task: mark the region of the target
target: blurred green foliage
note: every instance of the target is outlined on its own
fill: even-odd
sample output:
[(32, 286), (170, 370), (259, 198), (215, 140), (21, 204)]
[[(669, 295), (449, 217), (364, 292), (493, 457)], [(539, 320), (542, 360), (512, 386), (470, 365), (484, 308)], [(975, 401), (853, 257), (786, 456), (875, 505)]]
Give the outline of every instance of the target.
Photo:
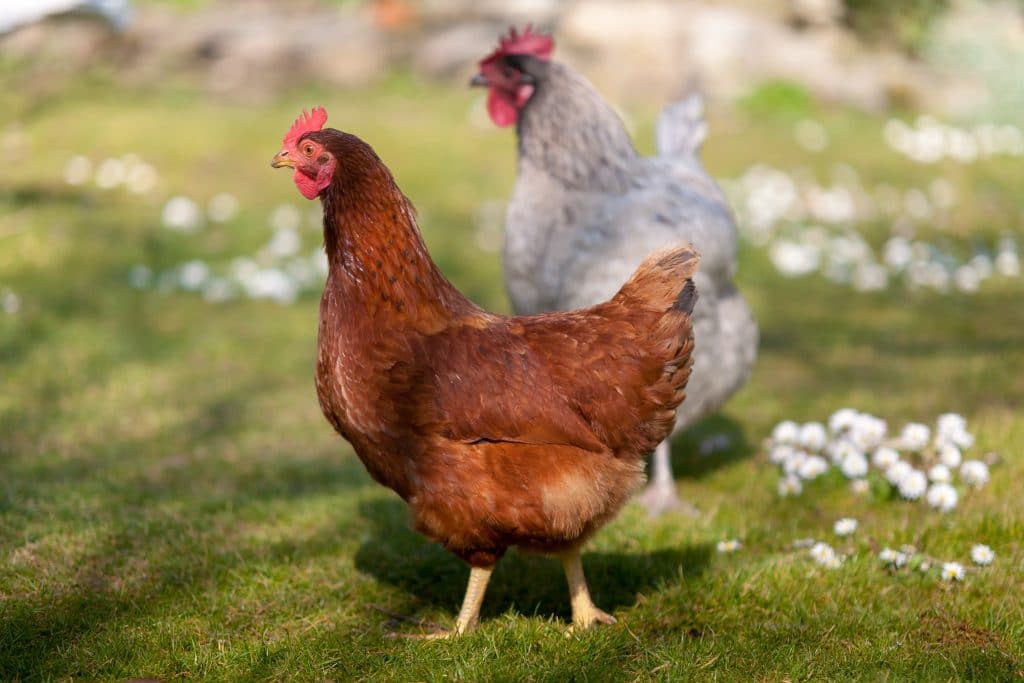
[(927, 35), (931, 23), (949, 7), (949, 0), (843, 0), (846, 21), (856, 32), (869, 40), (891, 44), (906, 51), (915, 52), (920, 48)]

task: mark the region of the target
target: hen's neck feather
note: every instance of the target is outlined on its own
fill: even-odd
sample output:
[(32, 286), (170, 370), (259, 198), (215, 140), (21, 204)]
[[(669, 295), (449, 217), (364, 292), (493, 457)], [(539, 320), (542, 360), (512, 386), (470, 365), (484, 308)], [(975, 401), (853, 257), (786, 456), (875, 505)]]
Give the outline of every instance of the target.
[(366, 312), (375, 315), (392, 315), (412, 323), (423, 323), (432, 328), (454, 315), (465, 314), (479, 310), (454, 287), (434, 264), (423, 241), (416, 221), (414, 208), (398, 187), (391, 173), (368, 144), (350, 134), (327, 130), (317, 134), (337, 160), (333, 180), (322, 195), (325, 247), (328, 259), (330, 285), (336, 288), (348, 304), (361, 304)]
[(620, 118), (583, 77), (561, 64), (552, 61), (543, 80), (537, 84), (535, 92), (520, 113), (517, 125), (521, 171), (524, 163), (536, 167), (553, 176), (570, 188), (605, 190), (611, 192), (623, 192), (628, 189), (638, 155)]

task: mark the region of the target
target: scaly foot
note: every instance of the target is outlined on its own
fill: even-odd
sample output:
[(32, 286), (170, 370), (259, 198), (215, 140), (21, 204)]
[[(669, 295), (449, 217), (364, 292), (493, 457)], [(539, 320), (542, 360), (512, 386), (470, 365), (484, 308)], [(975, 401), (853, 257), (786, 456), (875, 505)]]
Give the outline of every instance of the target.
[(576, 612), (573, 616), (573, 624), (569, 629), (569, 633), (574, 633), (589, 629), (596, 624), (613, 625), (618, 621), (611, 615), (597, 608), (596, 606), (591, 605), (588, 607), (578, 608)]

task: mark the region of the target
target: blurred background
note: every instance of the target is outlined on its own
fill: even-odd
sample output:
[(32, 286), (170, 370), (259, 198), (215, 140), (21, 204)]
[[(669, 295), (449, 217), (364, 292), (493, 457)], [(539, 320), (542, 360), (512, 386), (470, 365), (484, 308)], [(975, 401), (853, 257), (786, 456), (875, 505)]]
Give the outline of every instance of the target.
[[(302, 200), (287, 174), (268, 167), (284, 133), (302, 108), (324, 104), (332, 126), (358, 134), (375, 147), (415, 205), (432, 256), (459, 288), (488, 309), (508, 312), (500, 261), (505, 205), (515, 174), (515, 133), (494, 127), (468, 78), (509, 25), (531, 22), (556, 36), (555, 58), (574, 65), (617, 107), (643, 153), (653, 152), (653, 120), (663, 106), (694, 89), (704, 93), (710, 129), (702, 159), (729, 194), (742, 233), (738, 280), (763, 331), (760, 359), (751, 382), (717, 415), (680, 438), (676, 466), (684, 497), (719, 512), (664, 543), (709, 542), (728, 530), (799, 528), (820, 512), (777, 502), (774, 473), (758, 455), (761, 441), (779, 419), (816, 420), (847, 404), (901, 423), (952, 411), (966, 415), (983, 449), (1003, 451), (1024, 447), (1024, 294), (1020, 258), (1024, 227), (1024, 4), (1018, 0), (725, 0), (691, 1), (306, 0), (290, 3), (231, 0), (5, 0), (0, 7), (0, 553), (0, 600), (7, 599), (7, 678), (40, 670), (73, 676), (100, 646), (145, 663), (153, 642), (167, 650), (157, 670), (207, 671), (246, 644), (212, 647), (220, 633), (256, 632), (255, 618), (231, 612), (212, 587), (240, 586), (291, 646), (289, 625), (316, 613), (323, 623), (359, 625), (367, 614), (338, 600), (325, 608), (252, 571), (304, 585), (420, 609), (415, 596), (440, 575), (401, 575), (379, 586), (392, 563), (425, 551), (415, 536), (387, 549), (388, 561), (364, 553), (368, 536), (402, 528), (402, 511), (372, 506), (391, 495), (376, 488), (318, 412), (312, 380), (317, 304), (325, 273), (319, 203)], [(548, 600), (544, 587), (521, 583), (494, 590), (496, 609)], [(111, 610), (147, 633), (128, 644), (102, 626)], [(458, 564), (432, 554), (453, 606), (459, 590)], [(212, 624), (162, 608), (188, 594)], [(180, 632), (200, 633), (198, 665), (172, 643)], [(1017, 465), (978, 501), (1001, 499), (1022, 476)], [(356, 567), (354, 589), (330, 582)], [(1021, 519), (1018, 505), (1003, 519)]]

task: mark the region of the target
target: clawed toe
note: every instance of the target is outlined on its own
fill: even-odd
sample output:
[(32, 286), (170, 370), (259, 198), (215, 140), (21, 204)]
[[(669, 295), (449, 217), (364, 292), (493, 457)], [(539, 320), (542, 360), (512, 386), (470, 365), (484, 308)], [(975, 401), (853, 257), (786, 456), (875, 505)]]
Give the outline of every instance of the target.
[(656, 517), (669, 512), (695, 517), (701, 513), (695, 506), (680, 499), (673, 486), (650, 485), (637, 499), (648, 511), (649, 517)]

